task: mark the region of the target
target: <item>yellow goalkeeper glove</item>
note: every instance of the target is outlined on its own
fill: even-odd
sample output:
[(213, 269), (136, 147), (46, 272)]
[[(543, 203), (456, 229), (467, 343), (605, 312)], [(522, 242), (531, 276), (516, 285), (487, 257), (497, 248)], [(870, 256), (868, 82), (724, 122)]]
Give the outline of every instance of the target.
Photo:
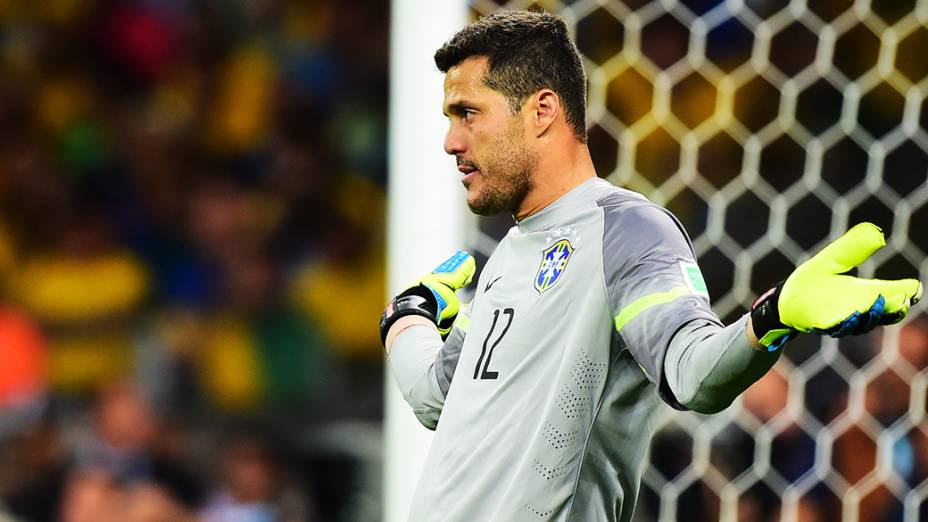
[(922, 294), (922, 284), (916, 279), (889, 280), (863, 279), (845, 273), (858, 266), (886, 244), (881, 229), (872, 223), (860, 223), (801, 265), (783, 282), (761, 295), (752, 306), (752, 325), (760, 343), (771, 351), (777, 349), (798, 332), (824, 334), (837, 337), (865, 334), (877, 326), (897, 323), (905, 317), (910, 307), (918, 302)]
[(414, 283), (392, 300), (382, 315), (380, 325), (381, 339), (383, 343), (390, 328), (399, 318), (409, 315), (419, 315), (427, 318), (436, 324), (443, 339), (449, 334), (461, 306), (455, 292), (471, 283), (476, 267), (474, 257), (465, 251), (458, 251), (434, 270)]

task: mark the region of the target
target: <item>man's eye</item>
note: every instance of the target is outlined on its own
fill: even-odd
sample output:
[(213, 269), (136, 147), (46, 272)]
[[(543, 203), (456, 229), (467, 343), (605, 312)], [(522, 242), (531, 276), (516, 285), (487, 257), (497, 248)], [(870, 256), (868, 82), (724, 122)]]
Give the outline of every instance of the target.
[(462, 119), (465, 121), (471, 121), (476, 114), (476, 111), (469, 109), (465, 109), (462, 113)]

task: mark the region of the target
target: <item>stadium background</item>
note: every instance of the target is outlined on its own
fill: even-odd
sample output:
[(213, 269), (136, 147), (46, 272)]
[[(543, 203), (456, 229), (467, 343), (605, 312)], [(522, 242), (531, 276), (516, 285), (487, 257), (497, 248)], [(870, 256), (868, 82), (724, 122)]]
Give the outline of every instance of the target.
[[(234, 511), (275, 506), (294, 520), (379, 520), (381, 505), (383, 359), (373, 322), (384, 302), (389, 6), (382, 2), (153, 0), (0, 2), (0, 438), (0, 515), (40, 521), (65, 511), (72, 520), (176, 520), (199, 511), (220, 520)], [(718, 315), (729, 320), (744, 312), (752, 297), (856, 221), (873, 220), (889, 234), (889, 246), (859, 270), (864, 275), (928, 278), (928, 1), (779, 0), (581, 1), (540, 3), (536, 6), (564, 14), (576, 36), (590, 76), (590, 142), (598, 172), (671, 208), (691, 232)], [(669, 415), (652, 448), (637, 519), (673, 520), (895, 520), (928, 519), (928, 323), (921, 304), (903, 327), (843, 341), (805, 337), (793, 342), (780, 363), (733, 407), (716, 416)], [(480, 220), (467, 241), (483, 260), (511, 219)], [(475, 1), (472, 16), (497, 10), (495, 2)]]

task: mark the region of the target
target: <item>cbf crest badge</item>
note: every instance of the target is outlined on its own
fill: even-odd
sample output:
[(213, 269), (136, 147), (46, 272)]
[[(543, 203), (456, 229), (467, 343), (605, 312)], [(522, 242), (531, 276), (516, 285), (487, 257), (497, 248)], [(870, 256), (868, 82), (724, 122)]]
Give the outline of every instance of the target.
[(541, 294), (551, 288), (561, 277), (567, 266), (569, 260), (575, 249), (568, 239), (560, 239), (550, 246), (543, 250), (542, 260), (534, 281), (534, 288)]

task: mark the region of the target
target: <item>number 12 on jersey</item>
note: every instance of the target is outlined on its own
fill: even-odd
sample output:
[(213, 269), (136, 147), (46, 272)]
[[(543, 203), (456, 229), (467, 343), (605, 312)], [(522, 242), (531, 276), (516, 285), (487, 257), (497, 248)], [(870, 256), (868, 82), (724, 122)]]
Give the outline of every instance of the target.
[[(514, 309), (510, 308), (506, 308), (502, 310), (496, 309), (494, 312), (492, 324), (483, 343), (481, 353), (474, 370), (474, 380), (478, 379), (493, 380), (498, 378), (498, 372), (489, 369), (493, 351), (508, 331), (513, 321), (514, 315)], [(508, 319), (505, 326), (494, 342), (490, 345), (488, 351), (488, 345), (499, 322), (501, 311)]]

